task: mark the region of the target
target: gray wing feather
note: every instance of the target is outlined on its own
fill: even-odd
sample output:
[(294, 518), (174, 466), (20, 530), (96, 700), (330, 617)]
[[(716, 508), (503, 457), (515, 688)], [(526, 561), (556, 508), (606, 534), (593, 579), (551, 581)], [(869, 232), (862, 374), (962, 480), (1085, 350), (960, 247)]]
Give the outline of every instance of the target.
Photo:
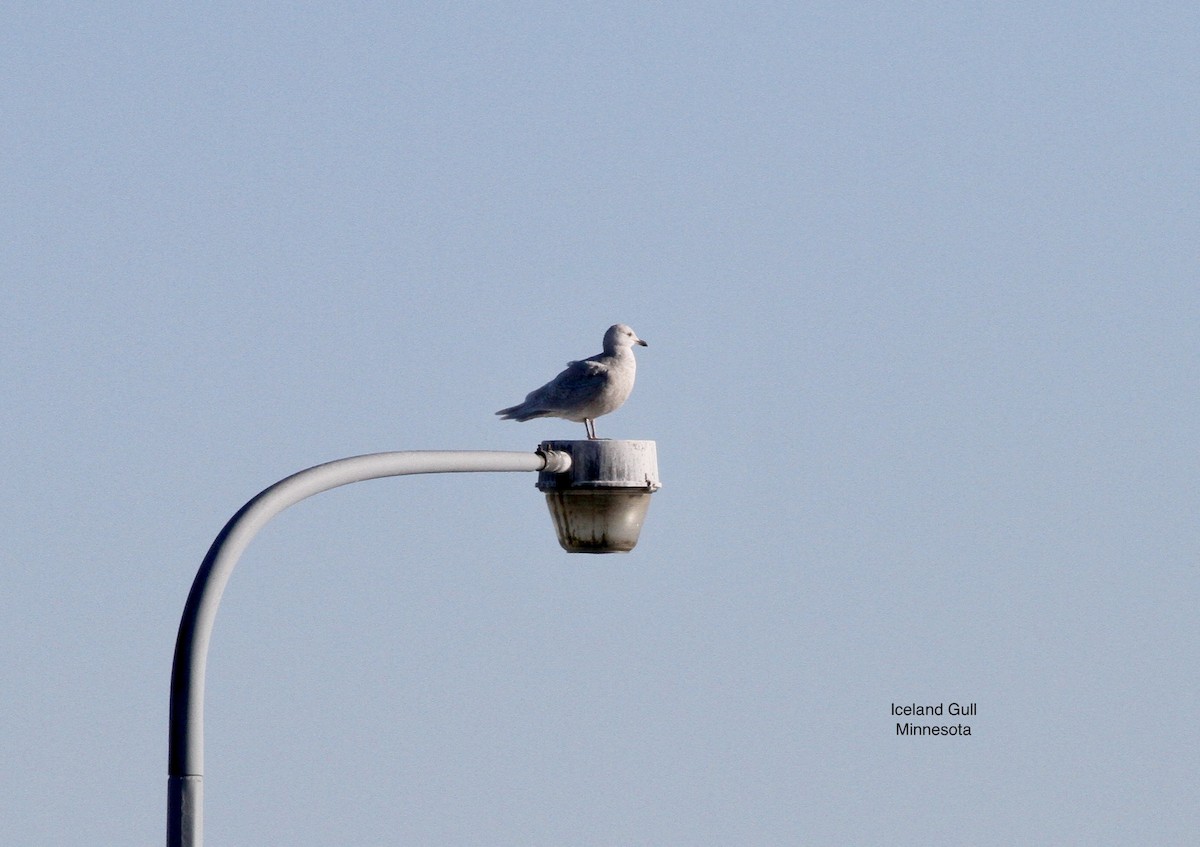
[(609, 368), (604, 364), (589, 359), (569, 362), (567, 368), (546, 384), (528, 394), (523, 403), (496, 412), (506, 419), (527, 420), (569, 410), (585, 403), (597, 392), (603, 388)]

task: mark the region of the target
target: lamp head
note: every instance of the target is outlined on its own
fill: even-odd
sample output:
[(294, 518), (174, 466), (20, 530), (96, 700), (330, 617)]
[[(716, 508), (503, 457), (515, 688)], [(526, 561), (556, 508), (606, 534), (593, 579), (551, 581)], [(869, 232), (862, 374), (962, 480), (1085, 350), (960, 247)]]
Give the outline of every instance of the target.
[(655, 441), (581, 440), (579, 441), (543, 441), (539, 449), (565, 452), (571, 456), (571, 467), (563, 473), (540, 471), (537, 487), (545, 493), (560, 545), (569, 552), (602, 553), (631, 551), (636, 544), (648, 509), (650, 495), (661, 487), (658, 477)]

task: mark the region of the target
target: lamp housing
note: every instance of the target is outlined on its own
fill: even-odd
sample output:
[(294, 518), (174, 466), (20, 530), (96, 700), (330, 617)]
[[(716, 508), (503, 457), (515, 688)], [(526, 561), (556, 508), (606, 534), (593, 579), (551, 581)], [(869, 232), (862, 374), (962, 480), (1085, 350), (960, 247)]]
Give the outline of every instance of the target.
[(658, 475), (655, 441), (642, 440), (598, 440), (543, 441), (538, 452), (552, 450), (567, 453), (571, 458), (570, 468), (566, 472), (539, 471), (537, 486), (545, 495), (561, 547), (571, 553), (599, 553), (628, 552), (636, 546), (649, 505), (650, 495), (661, 487)]

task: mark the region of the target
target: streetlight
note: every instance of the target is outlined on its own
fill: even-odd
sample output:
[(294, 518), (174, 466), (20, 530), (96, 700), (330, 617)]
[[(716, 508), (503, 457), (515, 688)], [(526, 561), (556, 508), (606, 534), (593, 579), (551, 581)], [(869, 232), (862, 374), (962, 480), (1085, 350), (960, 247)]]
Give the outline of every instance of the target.
[(227, 523), (212, 544), (193, 582), (182, 616), (175, 648), (170, 692), (167, 847), (203, 847), (203, 703), (207, 651), (220, 598), (235, 565), (258, 531), (281, 511), (313, 495), (351, 483), (390, 476), (436, 473), (539, 471), (538, 488), (545, 491), (562, 546), (570, 552), (625, 552), (636, 544), (651, 493), (659, 488), (655, 448), (653, 441), (545, 441), (535, 453), (488, 451), (415, 451), (380, 453), (351, 457), (311, 467), (273, 484), (244, 505)]

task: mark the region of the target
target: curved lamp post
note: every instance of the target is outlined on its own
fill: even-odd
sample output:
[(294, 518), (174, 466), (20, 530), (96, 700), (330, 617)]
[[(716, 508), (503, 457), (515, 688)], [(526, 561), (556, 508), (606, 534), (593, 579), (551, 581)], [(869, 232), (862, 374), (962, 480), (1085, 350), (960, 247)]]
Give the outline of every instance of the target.
[(203, 705), (207, 651), (220, 598), (236, 563), (259, 530), (281, 511), (313, 495), (351, 483), (390, 476), (435, 473), (540, 471), (538, 487), (546, 491), (562, 546), (571, 552), (621, 552), (632, 549), (643, 521), (649, 494), (659, 488), (654, 441), (574, 441), (544, 442), (536, 453), (489, 451), (418, 451), (379, 453), (341, 459), (303, 470), (270, 486), (244, 505), (218, 534), (197, 573), (184, 608), (176, 642), (170, 691), (167, 847), (201, 847), (203, 827)]

